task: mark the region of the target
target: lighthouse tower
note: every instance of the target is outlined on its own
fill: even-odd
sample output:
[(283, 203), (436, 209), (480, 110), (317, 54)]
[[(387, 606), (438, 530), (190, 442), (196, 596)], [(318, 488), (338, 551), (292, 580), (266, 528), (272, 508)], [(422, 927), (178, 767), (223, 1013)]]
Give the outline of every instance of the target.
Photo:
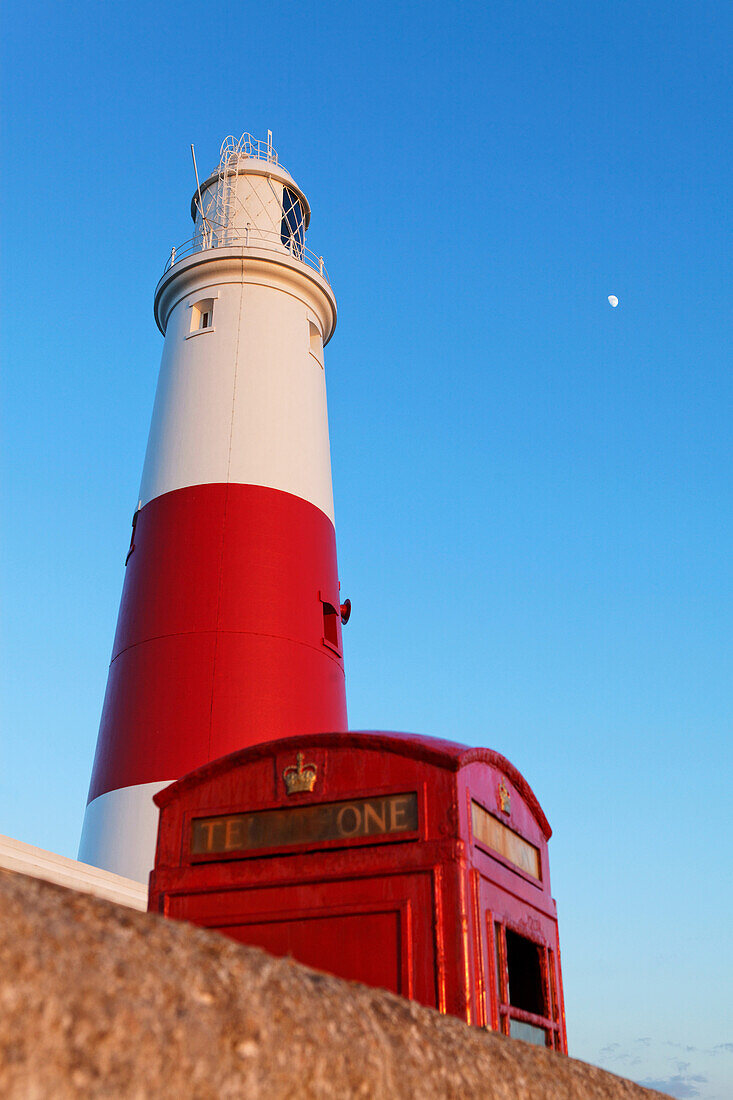
[(336, 303), (322, 261), (304, 246), (311, 212), (306, 197), (279, 161), (270, 139), (260, 143), (248, 135), (223, 142), (219, 169), (198, 185), (192, 201), (193, 238), (172, 254), (155, 292), (154, 313), (165, 343), (133, 530), (80, 848), (79, 859), (144, 882), (154, 861), (158, 812), (152, 796), (174, 780), (216, 758), (254, 744), (296, 734), (347, 729), (341, 629), (350, 605), (341, 603), (337, 570), (323, 350), (336, 326)]

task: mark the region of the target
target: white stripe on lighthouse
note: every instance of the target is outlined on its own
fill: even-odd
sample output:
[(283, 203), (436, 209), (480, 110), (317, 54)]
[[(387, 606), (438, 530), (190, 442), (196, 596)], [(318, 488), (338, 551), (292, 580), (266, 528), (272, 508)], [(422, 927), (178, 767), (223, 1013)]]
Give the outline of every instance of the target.
[[(248, 280), (246, 261), (241, 264), (238, 283), (219, 281), (207, 287), (203, 279), (173, 306), (167, 321), (165, 343), (140, 493), (142, 504), (169, 491), (193, 485), (232, 482), (265, 486), (288, 492), (315, 505), (334, 522), (325, 378), (321, 345), (321, 323), (304, 299), (279, 287)], [(191, 335), (192, 311), (196, 301), (213, 298), (212, 325)]]
[(78, 856), (81, 862), (100, 867), (133, 880), (147, 884), (149, 873), (154, 864), (159, 812), (152, 796), (174, 781), (172, 780), (125, 787), (102, 794), (89, 803), (86, 809)]

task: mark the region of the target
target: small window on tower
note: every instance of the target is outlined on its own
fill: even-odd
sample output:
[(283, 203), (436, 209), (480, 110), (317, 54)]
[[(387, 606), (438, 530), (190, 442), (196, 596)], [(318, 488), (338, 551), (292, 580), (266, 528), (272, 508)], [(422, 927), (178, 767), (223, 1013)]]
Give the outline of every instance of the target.
[(189, 336), (213, 327), (213, 314), (214, 298), (208, 298), (195, 303), (190, 306), (191, 314)]
[(320, 330), (316, 324), (309, 320), (309, 347), (310, 353), (316, 360), (323, 369), (323, 344)]
[(339, 627), (340, 609), (337, 609), (332, 603), (326, 601), (321, 597), (323, 620), (323, 644), (340, 654), (339, 635)]

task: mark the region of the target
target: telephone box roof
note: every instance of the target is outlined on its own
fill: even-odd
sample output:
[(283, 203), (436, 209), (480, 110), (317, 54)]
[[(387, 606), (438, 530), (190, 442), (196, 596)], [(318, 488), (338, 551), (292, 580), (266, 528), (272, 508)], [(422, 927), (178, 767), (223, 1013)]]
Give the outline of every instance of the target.
[(251, 746), (214, 760), (191, 772), (154, 795), (154, 801), (161, 810), (186, 791), (210, 780), (221, 773), (271, 755), (313, 747), (340, 749), (349, 748), (383, 752), (416, 759), (436, 767), (456, 772), (474, 763), (485, 763), (502, 772), (513, 784), (532, 812), (546, 840), (552, 836), (552, 830), (530, 786), (518, 770), (503, 756), (493, 750), (421, 735), (387, 731), (350, 731), (305, 734)]

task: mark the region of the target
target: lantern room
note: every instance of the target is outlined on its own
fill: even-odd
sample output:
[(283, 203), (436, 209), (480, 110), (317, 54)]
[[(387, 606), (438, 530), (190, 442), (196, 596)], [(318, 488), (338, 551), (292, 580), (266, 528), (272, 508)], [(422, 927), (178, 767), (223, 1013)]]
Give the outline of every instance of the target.
[(268, 132), (267, 142), (255, 139), (249, 134), (243, 134), (238, 140), (231, 136), (222, 143), (219, 168), (200, 184), (191, 201), (191, 214), (195, 227), (194, 239), (200, 249), (245, 244), (250, 246), (291, 253), (295, 258), (304, 259), (304, 237), (310, 221), (310, 209), (307, 198), (287, 170), (283, 168), (272, 145), (272, 134)]
[(550, 890), (547, 843), (552, 832), (536, 798), (519, 772), (497, 752), (424, 737), (387, 733), (311, 734), (257, 745), (206, 764), (155, 795), (160, 814), (156, 859), (150, 882), (149, 910), (203, 926), (341, 977), (387, 989), (475, 1025), (567, 1052), (556, 909)]

